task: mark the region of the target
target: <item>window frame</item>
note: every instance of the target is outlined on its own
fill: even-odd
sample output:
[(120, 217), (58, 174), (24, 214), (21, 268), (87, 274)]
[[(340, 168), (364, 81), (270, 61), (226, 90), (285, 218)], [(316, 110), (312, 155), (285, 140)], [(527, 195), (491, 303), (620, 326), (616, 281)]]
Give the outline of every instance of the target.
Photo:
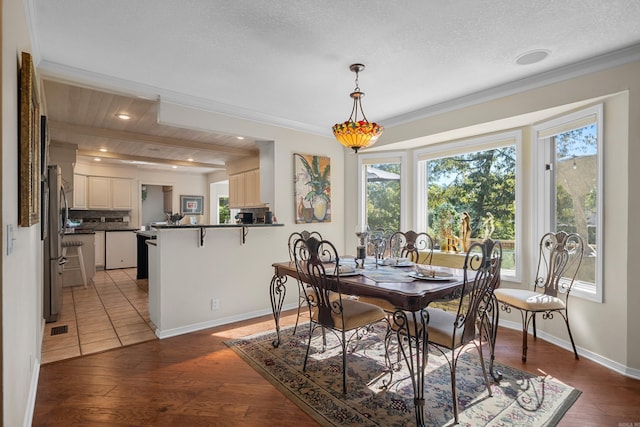
[(521, 281), (523, 266), (523, 232), (522, 207), (523, 163), (522, 130), (514, 130), (499, 133), (471, 138), (425, 147), (414, 152), (413, 165), (417, 181), (414, 187), (414, 198), (415, 202), (413, 215), (416, 229), (427, 229), (427, 219), (420, 214), (427, 209), (428, 204), (427, 171), (427, 161), (431, 159), (447, 157), (475, 151), (481, 151), (499, 148), (510, 145), (515, 145), (516, 156), (515, 187), (515, 242), (514, 249), (516, 254), (514, 270), (502, 271), (501, 279), (511, 281)]
[[(571, 295), (587, 300), (603, 303), (604, 261), (604, 139), (604, 105), (600, 103), (556, 118), (539, 123), (532, 127), (531, 139), (533, 143), (534, 169), (533, 173), (535, 202), (538, 207), (537, 212), (537, 221), (533, 224), (537, 236), (541, 236), (545, 231), (550, 229), (552, 205), (548, 199), (548, 189), (550, 185), (550, 175), (545, 173), (546, 166), (551, 160), (551, 154), (544, 140), (568, 130), (574, 129), (572, 123), (581, 124), (589, 116), (595, 115), (596, 119), (593, 123), (597, 124), (597, 197), (596, 201), (597, 213), (597, 220), (596, 241), (599, 248), (596, 263), (595, 285), (575, 281), (571, 291)], [(565, 129), (556, 132), (541, 139), (540, 133), (547, 133), (552, 129)]]
[(401, 167), (400, 176), (400, 230), (406, 229), (408, 223), (408, 208), (407, 169), (407, 155), (405, 152), (396, 151), (392, 152), (363, 154), (358, 154), (358, 177), (357, 175), (358, 189), (357, 197), (358, 203), (358, 224), (365, 224), (367, 220), (366, 205), (367, 207), (366, 194), (366, 176), (364, 173), (364, 166), (382, 163), (399, 163)]

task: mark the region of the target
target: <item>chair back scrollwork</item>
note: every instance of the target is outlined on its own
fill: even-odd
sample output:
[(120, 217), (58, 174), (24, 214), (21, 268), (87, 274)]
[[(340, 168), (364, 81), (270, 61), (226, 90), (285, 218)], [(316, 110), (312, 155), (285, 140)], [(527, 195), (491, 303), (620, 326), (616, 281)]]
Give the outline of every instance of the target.
[(424, 254), (423, 264), (431, 264), (433, 255), (434, 242), (431, 236), (425, 232), (418, 233), (412, 230), (405, 232), (398, 231), (392, 234), (389, 239), (389, 249), (392, 257), (398, 257), (407, 258), (413, 262), (418, 263), (420, 259), (420, 253)]
[(492, 311), (494, 307), (493, 298), (493, 290), (499, 285), (502, 256), (502, 247), (500, 242), (489, 239), (479, 242), (475, 242), (471, 244), (465, 258), (464, 265), (464, 283), (458, 309), (455, 327), (461, 330), (461, 334), (453, 334), (454, 339), (459, 336), (461, 340), (457, 345), (465, 344), (475, 338), (477, 325), (486, 321), (488, 315), (487, 311)]
[(551, 296), (558, 296), (558, 294), (564, 294), (566, 298), (570, 292), (581, 264), (584, 252), (584, 243), (582, 237), (575, 233), (567, 233), (563, 231), (557, 232), (549, 232), (543, 235), (540, 241), (537, 271), (535, 282), (535, 286), (537, 290)]
[(293, 251), (296, 268), (299, 276), (312, 288), (312, 292), (307, 292), (307, 301), (309, 306), (318, 310), (318, 323), (329, 328), (335, 327), (333, 314), (341, 316), (343, 311), (340, 293), (340, 283), (339, 276), (340, 260), (335, 246), (327, 240), (320, 240), (312, 236), (306, 239), (302, 238), (295, 241)]

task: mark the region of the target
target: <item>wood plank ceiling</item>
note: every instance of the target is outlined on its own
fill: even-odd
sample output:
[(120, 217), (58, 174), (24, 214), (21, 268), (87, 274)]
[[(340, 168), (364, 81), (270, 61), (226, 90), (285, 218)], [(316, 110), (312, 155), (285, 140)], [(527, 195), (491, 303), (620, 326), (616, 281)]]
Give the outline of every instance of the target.
[[(257, 155), (258, 151), (254, 140), (249, 138), (241, 139), (237, 136), (175, 127), (158, 124), (157, 115), (158, 101), (111, 93), (50, 80), (43, 81), (47, 111), (47, 120), (51, 144), (76, 144), (78, 157), (91, 161), (99, 157), (103, 162), (125, 164), (147, 169), (168, 169), (174, 165), (192, 172), (206, 173), (225, 169), (225, 163), (244, 157)], [(128, 121), (116, 117), (117, 113), (126, 113), (132, 117)]]

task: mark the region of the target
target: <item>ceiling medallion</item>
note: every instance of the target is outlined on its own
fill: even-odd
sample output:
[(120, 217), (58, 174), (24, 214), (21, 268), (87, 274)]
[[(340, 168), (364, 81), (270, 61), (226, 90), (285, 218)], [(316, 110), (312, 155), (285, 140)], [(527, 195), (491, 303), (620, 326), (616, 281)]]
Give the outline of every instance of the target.
[[(381, 135), (384, 129), (383, 126), (379, 125), (375, 122), (371, 123), (367, 120), (361, 105), (361, 99), (365, 94), (360, 91), (358, 77), (360, 72), (364, 70), (365, 65), (361, 64), (351, 64), (350, 70), (356, 73), (355, 84), (355, 90), (349, 95), (353, 100), (353, 105), (351, 114), (348, 120), (342, 123), (335, 124), (333, 127), (333, 132), (336, 139), (346, 147), (351, 148), (357, 153), (359, 149), (368, 147), (374, 144)], [(362, 119), (358, 121), (358, 113), (362, 114)]]

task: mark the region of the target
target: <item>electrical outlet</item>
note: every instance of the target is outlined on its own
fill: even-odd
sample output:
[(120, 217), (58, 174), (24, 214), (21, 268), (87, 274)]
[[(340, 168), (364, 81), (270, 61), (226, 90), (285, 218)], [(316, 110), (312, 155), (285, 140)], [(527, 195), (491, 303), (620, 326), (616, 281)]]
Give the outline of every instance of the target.
[(218, 298), (212, 298), (211, 301), (211, 311), (217, 310), (221, 307), (219, 305), (220, 303)]

